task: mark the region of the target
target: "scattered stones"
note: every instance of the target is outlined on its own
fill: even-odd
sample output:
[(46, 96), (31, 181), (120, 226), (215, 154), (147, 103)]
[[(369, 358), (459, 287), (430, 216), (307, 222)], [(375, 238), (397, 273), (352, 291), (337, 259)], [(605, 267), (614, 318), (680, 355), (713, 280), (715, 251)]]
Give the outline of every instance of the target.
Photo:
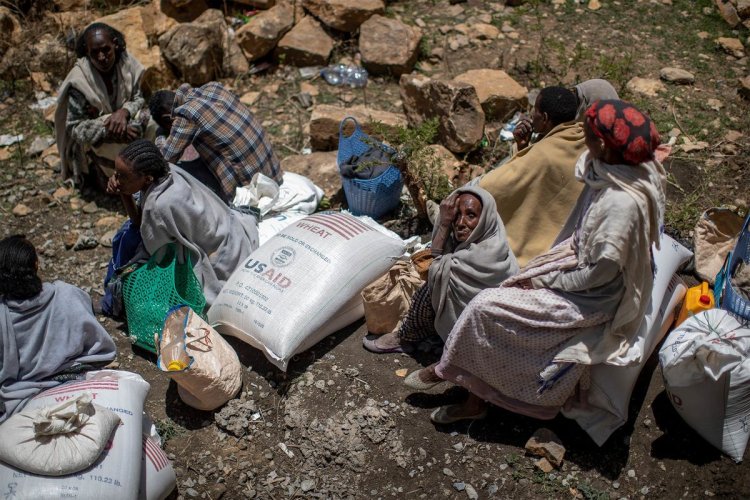
[(92, 201), (82, 206), (81, 209), (84, 213), (88, 214), (92, 214), (98, 211), (98, 207), (95, 201)]
[(300, 489), (305, 493), (310, 491), (314, 488), (315, 484), (314, 480), (308, 479), (307, 480), (303, 480), (300, 485)]
[(48, 136), (43, 137), (39, 136), (35, 138), (27, 149), (26, 154), (32, 157), (38, 156), (50, 146), (56, 143), (54, 137)]
[(65, 200), (69, 198), (74, 194), (74, 190), (65, 186), (61, 186), (54, 191), (52, 195), (53, 199), (61, 201)]
[(272, 51), (278, 42), (294, 25), (294, 12), (290, 4), (282, 3), (254, 16), (243, 26), (236, 33), (237, 42), (248, 61), (252, 62), (264, 56)]
[(367, 19), (376, 14), (383, 14), (385, 11), (385, 5), (383, 0), (303, 0), (302, 5), (313, 15), (326, 25), (339, 31), (350, 32), (356, 31)]
[(634, 478), (636, 477), (636, 473), (634, 469), (629, 469), (627, 472), (627, 476), (630, 478)]
[(251, 91), (244, 94), (240, 97), (240, 101), (247, 106), (251, 106), (256, 103), (260, 96), (261, 92)]
[(398, 76), (411, 71), (417, 59), (419, 43), (422, 35), (418, 28), (409, 26), (398, 20), (378, 15), (373, 15), (360, 27), (359, 48), (362, 58), (362, 63), (371, 74), (390, 74)]
[(425, 120), (435, 117), (439, 119), (438, 135), (441, 142), (446, 148), (455, 153), (467, 152), (473, 149), (483, 137), (485, 116), (473, 85), (457, 81), (433, 80), (415, 73), (402, 76), (399, 83), (402, 100), (410, 124), (417, 125)]
[[(123, 218), (119, 216), (104, 216), (95, 222), (94, 226), (98, 228), (119, 228), (123, 222)], [(64, 188), (58, 188), (58, 192), (61, 189), (66, 189)], [(72, 189), (68, 191), (72, 193)]]
[(443, 470), (442, 471), (445, 476), (451, 477), (455, 477), (454, 473), (448, 468), (443, 468)]
[(106, 247), (111, 247), (113, 239), (116, 234), (118, 230), (116, 229), (112, 229), (104, 233), (100, 238), (99, 236), (98, 242), (101, 246)]
[(718, 37), (715, 41), (718, 47), (726, 53), (731, 55), (736, 58), (741, 58), (745, 56), (744, 47), (738, 38)]
[(454, 80), (470, 84), (474, 87), (487, 120), (494, 119), (504, 120), (517, 110), (525, 110), (528, 104), (527, 96), (529, 91), (513, 79), (504, 70), (478, 69), (468, 71), (455, 77)]
[(530, 453), (534, 455), (546, 458), (554, 467), (559, 468), (562, 464), (565, 452), (566, 451), (559, 438), (550, 430), (546, 428), (539, 428), (525, 445), (525, 449)]
[(695, 81), (695, 76), (691, 73), (685, 70), (680, 68), (670, 67), (665, 67), (660, 70), (660, 78), (666, 81), (678, 84), (693, 84)]
[(91, 249), (98, 247), (98, 241), (92, 231), (86, 231), (78, 236), (77, 240), (73, 246), (73, 251), (79, 251)]
[[(375, 133), (373, 125), (376, 121), (386, 127), (394, 128), (400, 126), (404, 127), (408, 124), (404, 115), (368, 108), (360, 105), (344, 108), (320, 103), (313, 108), (309, 124), (310, 134), (310, 144), (314, 151), (337, 149), (340, 122), (346, 117), (350, 116), (355, 118), (364, 132), (371, 135)], [(350, 134), (353, 130), (353, 123), (349, 122), (345, 127), (344, 132)]]
[(626, 88), (632, 92), (642, 94), (651, 97), (656, 97), (658, 93), (666, 91), (666, 88), (661, 81), (655, 79), (636, 77), (634, 77), (626, 83)]
[(280, 39), (276, 49), (276, 56), (285, 63), (297, 66), (305, 66), (326, 65), (335, 42), (323, 29), (320, 23), (310, 16), (306, 16)]
[(541, 458), (534, 462), (534, 465), (543, 472), (545, 473), (549, 473), (553, 471), (554, 470), (554, 466), (544, 457)]
[(229, 401), (220, 411), (214, 414), (214, 420), (217, 426), (236, 437), (242, 437), (248, 433), (252, 421), (251, 417), (256, 411), (256, 405), (254, 401), (234, 399)]
[(16, 216), (17, 217), (24, 217), (28, 215), (32, 212), (31, 208), (24, 204), (20, 203), (19, 202), (12, 210), (12, 214)]
[(724, 106), (724, 104), (719, 100), (714, 98), (711, 98), (707, 99), (706, 103), (708, 107), (717, 112), (721, 110)]

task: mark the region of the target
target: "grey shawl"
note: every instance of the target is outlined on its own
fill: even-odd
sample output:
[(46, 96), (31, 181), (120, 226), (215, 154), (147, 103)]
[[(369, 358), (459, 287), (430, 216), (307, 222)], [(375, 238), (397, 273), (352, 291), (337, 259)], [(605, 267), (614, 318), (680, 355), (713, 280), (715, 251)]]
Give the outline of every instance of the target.
[(82, 167), (73, 160), (75, 155), (72, 150), (76, 143), (71, 138), (73, 126), (67, 123), (68, 103), (68, 93), (71, 87), (81, 92), (89, 103), (100, 111), (100, 115), (106, 115), (122, 108), (125, 103), (129, 101), (140, 84), (144, 69), (140, 62), (124, 51), (116, 67), (117, 75), (117, 87), (114, 108), (110, 102), (105, 83), (101, 75), (90, 63), (87, 57), (78, 59), (62, 84), (58, 93), (58, 100), (55, 115), (55, 124), (56, 140), (61, 160), (62, 175), (65, 180), (71, 176), (78, 177), (82, 174)]
[(38, 296), (27, 300), (0, 300), (0, 339), (2, 343), (2, 358), (0, 362), (0, 422), (22, 408), (27, 400), (42, 391), (61, 384), (49, 378), (78, 364), (112, 361), (116, 355), (116, 347), (110, 336), (98, 322), (92, 312), (90, 297), (83, 290), (63, 282), (57, 281), (53, 283), (44, 283), (42, 291)]
[(145, 248), (152, 255), (168, 243), (176, 243), (190, 253), (195, 274), (202, 284), (207, 303), (210, 306), (235, 268), (259, 246), (258, 225), (255, 217), (231, 209), (212, 191), (185, 171), (174, 165), (170, 165), (171, 172), (161, 181), (149, 187), (144, 194), (142, 210), (141, 234)]
[(509, 247), (504, 226), (498, 214), (494, 198), (489, 192), (477, 186), (465, 186), (453, 192), (460, 194), (469, 193), (478, 197), (482, 203), (482, 211), (479, 222), (467, 240), (459, 243), (452, 234), (446, 242), (445, 253), (434, 260), (429, 269), (428, 278), (435, 315), (435, 327), (440, 336), (446, 340), (458, 317), (469, 302), (483, 289), (499, 286), (504, 280), (518, 272), (518, 266), (515, 257)]
[(601, 79), (592, 79), (583, 82), (575, 86), (575, 90), (579, 104), (576, 114), (579, 121), (582, 120), (583, 115), (589, 106), (594, 102), (598, 100), (615, 99), (619, 99), (618, 93), (615, 89), (608, 81)]

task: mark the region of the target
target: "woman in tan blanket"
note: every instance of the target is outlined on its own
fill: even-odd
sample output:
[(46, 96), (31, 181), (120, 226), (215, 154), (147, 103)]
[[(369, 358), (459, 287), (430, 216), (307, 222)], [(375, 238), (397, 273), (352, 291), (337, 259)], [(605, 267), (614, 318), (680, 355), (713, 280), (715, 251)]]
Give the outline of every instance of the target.
[(664, 208), (664, 170), (653, 156), (660, 140), (653, 123), (633, 106), (621, 100), (596, 101), (586, 112), (584, 126), (587, 150), (576, 164), (576, 177), (589, 186), (586, 208), (579, 219), (573, 236), (531, 261), (514, 277), (507, 280), (499, 287), (481, 291), (467, 306), (449, 335), (442, 358), (434, 371), (440, 377), (466, 387), (472, 393), (465, 403), (438, 408), (431, 417), (434, 422), (444, 424), (463, 419), (482, 418), (486, 413), (486, 401), (518, 413), (542, 419), (551, 419), (578, 389), (584, 398), (589, 366), (613, 359), (627, 349), (645, 313), (653, 282), (651, 246), (658, 243)]
[(107, 180), (114, 172), (114, 160), (125, 145), (143, 134), (148, 120), (148, 113), (141, 112), (145, 102), (140, 89), (141, 80), (144, 70), (141, 64), (127, 52), (124, 36), (117, 30), (103, 23), (94, 23), (86, 28), (77, 41), (76, 52), (79, 58), (60, 88), (55, 119), (56, 138), (62, 166), (63, 179), (72, 177), (80, 184), (85, 174), (93, 173), (100, 187), (105, 189)]

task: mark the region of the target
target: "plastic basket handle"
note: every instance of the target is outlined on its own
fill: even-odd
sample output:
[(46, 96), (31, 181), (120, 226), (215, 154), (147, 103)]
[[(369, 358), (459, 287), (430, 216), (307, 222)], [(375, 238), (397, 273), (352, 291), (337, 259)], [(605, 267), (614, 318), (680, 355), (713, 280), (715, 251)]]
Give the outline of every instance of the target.
[(348, 138), (352, 136), (348, 137), (344, 136), (344, 127), (347, 121), (351, 120), (354, 124), (354, 130), (352, 134), (353, 136), (357, 131), (362, 130), (357, 120), (352, 116), (347, 116), (340, 122), (339, 131), (339, 136), (341, 137)]

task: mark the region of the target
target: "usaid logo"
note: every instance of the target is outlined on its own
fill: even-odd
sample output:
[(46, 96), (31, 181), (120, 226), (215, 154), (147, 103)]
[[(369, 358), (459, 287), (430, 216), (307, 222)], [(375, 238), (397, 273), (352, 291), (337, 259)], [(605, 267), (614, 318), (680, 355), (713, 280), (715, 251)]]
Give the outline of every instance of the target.
[(270, 259), (273, 264), (277, 267), (283, 267), (288, 265), (292, 263), (295, 256), (295, 252), (293, 248), (286, 246), (278, 249), (273, 252)]

